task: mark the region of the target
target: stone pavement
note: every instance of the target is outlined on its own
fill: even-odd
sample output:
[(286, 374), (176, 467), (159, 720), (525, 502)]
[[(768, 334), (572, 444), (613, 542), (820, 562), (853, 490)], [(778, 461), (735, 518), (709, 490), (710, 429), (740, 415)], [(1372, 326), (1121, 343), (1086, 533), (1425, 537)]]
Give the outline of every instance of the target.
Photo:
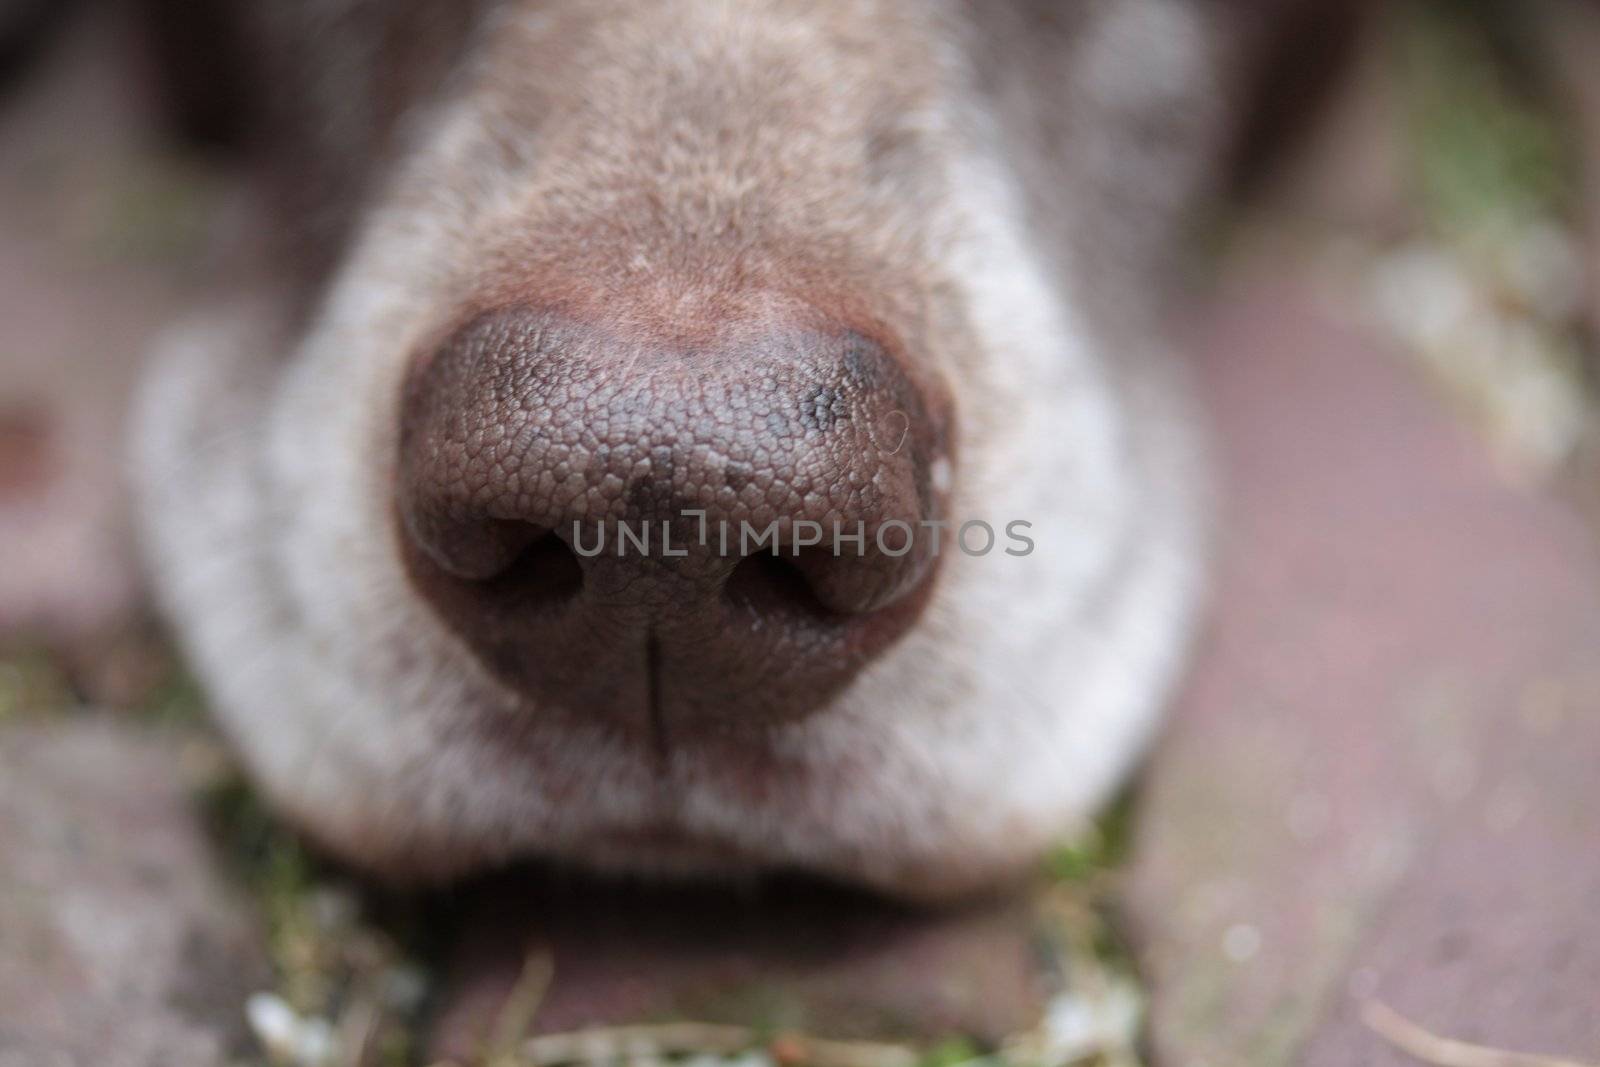
[(1320, 309), (1306, 290), (1261, 267), (1232, 287), (1205, 332), (1200, 364), (1218, 425), (1218, 449), (1229, 485), (1213, 619), (1186, 693), (1147, 774), (1130, 903), (1154, 1003), (1153, 1037), (1159, 1063), (1180, 1067), (1407, 1063), (1359, 1021), (1365, 1001), (1376, 999), (1433, 1032), (1485, 1045), (1600, 1060), (1600, 570), (1591, 533), (1563, 503), (1503, 484), (1482, 450), (1395, 359)]
[(243, 1014), (244, 999), (268, 980), (263, 936), (253, 909), (218, 876), (185, 788), (174, 744), (110, 718), (76, 717), (0, 727), (0, 1066), (17, 1067), (213, 1067), (249, 1049)]

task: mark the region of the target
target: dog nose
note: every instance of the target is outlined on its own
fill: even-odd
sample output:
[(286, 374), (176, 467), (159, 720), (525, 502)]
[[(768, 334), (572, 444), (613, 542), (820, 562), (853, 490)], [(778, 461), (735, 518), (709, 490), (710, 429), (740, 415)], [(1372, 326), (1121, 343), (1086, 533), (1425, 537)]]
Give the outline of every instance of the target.
[(765, 312), (688, 337), (643, 336), (630, 321), (599, 324), (544, 310), (512, 309), (480, 314), (412, 365), (402, 401), (398, 499), (403, 555), (413, 582), (452, 631), (502, 680), (552, 714), (603, 715), (659, 733), (677, 723), (765, 723), (798, 717), (828, 700), (912, 625), (925, 602), (937, 560), (949, 461), (944, 410), (881, 343), (811, 312)]

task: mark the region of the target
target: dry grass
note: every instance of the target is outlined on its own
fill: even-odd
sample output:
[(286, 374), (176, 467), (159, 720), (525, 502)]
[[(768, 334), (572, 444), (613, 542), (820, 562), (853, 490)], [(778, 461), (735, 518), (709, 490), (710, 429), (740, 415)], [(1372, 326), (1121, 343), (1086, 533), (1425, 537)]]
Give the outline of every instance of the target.
[(1381, 1002), (1369, 1001), (1363, 1010), (1363, 1020), (1367, 1026), (1397, 1048), (1423, 1063), (1438, 1067), (1598, 1067), (1594, 1064), (1558, 1057), (1507, 1051), (1445, 1038), (1434, 1034), (1402, 1016)]

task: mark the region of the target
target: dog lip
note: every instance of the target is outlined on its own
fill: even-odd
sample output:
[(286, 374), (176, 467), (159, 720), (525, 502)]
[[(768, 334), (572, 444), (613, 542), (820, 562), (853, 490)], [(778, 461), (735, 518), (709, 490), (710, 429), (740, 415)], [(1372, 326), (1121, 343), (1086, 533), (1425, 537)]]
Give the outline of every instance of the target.
[(770, 864), (770, 858), (722, 836), (689, 830), (677, 824), (659, 820), (644, 825), (606, 829), (585, 836), (584, 847), (588, 855), (611, 853), (624, 858), (630, 868), (653, 866), (665, 870), (751, 870)]

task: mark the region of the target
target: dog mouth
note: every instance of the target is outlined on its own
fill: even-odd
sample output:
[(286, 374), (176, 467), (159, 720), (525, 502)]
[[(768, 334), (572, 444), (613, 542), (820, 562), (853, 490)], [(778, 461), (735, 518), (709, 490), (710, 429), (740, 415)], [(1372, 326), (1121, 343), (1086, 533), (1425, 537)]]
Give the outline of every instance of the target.
[(704, 830), (695, 831), (658, 819), (645, 825), (596, 830), (585, 835), (582, 845), (585, 861), (602, 868), (613, 865), (626, 870), (652, 870), (661, 874), (680, 872), (698, 877), (715, 870), (746, 871), (761, 869), (770, 861), (768, 857), (725, 836)]

